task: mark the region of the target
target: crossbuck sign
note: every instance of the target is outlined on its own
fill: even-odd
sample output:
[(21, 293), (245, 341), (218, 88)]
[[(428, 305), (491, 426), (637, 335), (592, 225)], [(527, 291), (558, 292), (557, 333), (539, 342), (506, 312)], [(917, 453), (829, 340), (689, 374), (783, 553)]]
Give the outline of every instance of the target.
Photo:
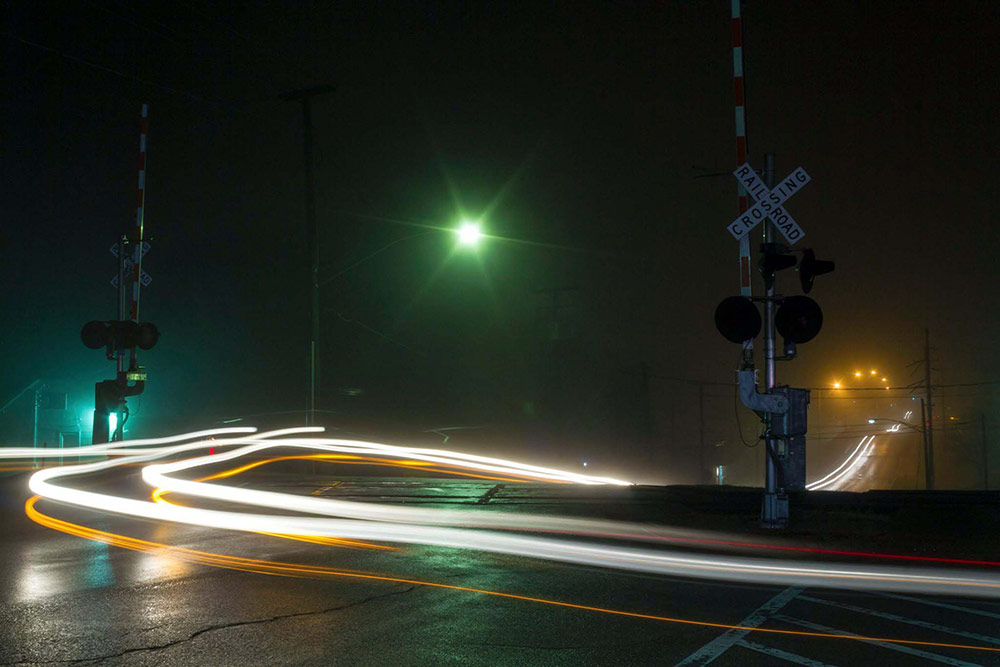
[(769, 190), (749, 164), (745, 163), (732, 172), (749, 194), (758, 202), (726, 227), (735, 239), (740, 239), (766, 218), (770, 218), (789, 244), (794, 244), (804, 236), (804, 232), (784, 207), (783, 203), (811, 180), (807, 173), (800, 166), (773, 188)]

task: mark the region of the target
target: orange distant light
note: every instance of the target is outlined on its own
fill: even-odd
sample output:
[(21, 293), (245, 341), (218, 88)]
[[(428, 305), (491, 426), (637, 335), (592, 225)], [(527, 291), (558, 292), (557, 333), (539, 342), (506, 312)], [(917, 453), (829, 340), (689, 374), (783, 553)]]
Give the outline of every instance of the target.
[(857, 377), (861, 377), (862, 373), (859, 371), (855, 371), (854, 375)]
[(886, 382), (887, 380), (888, 379), (884, 377), (882, 378), (881, 379), (882, 382)]
[(839, 382), (835, 382), (834, 381), (833, 386), (835, 389), (839, 389), (841, 387), (841, 383)]
[(877, 371), (874, 369), (873, 368), (870, 372), (870, 375), (876, 375)]

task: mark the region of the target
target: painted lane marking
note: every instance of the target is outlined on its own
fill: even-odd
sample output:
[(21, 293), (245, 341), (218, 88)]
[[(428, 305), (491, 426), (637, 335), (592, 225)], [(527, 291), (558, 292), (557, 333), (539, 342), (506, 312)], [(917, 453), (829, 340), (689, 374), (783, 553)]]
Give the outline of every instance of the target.
[(789, 587), (767, 601), (738, 624), (742, 629), (731, 629), (706, 644), (683, 660), (677, 663), (677, 667), (684, 665), (707, 665), (746, 636), (752, 630), (748, 629), (758, 627), (768, 620), (771, 615), (786, 605), (805, 589), (794, 587)]
[(917, 598), (904, 595), (885, 593), (879, 593), (879, 596), (912, 602), (967, 613), (991, 618), (1000, 619), (1000, 614), (977, 609), (970, 608)]
[(843, 603), (835, 602), (809, 596), (801, 596), (799, 599), (819, 604), (852, 611), (907, 624), (913, 625), (927, 629), (954, 635), (987, 643), (1000, 644), (1000, 638), (987, 636), (955, 629), (922, 620), (909, 618), (886, 612), (878, 611)]
[[(887, 649), (958, 667), (979, 667), (979, 663), (972, 663), (941, 655), (905, 646), (872, 640), (859, 639), (857, 640)], [(778, 614), (772, 619), (793, 625), (819, 631), (837, 633), (847, 637), (860, 637), (854, 633)]]
[(736, 646), (749, 649), (767, 655), (778, 658), (785, 661), (810, 667), (833, 667), (832, 665), (818, 661), (786, 651), (761, 644), (745, 640), (740, 640), (736, 642)]

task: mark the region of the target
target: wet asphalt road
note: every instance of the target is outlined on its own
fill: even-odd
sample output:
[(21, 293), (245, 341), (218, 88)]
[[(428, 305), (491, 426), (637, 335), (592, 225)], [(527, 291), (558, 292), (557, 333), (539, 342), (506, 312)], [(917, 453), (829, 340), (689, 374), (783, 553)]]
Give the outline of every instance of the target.
[[(26, 475), (3, 477), (0, 552), (0, 664), (287, 665), (314, 664), (393, 665), (508, 665), (833, 664), (837, 665), (1000, 664), (1000, 653), (749, 633), (667, 621), (616, 616), (593, 611), (407, 583), (340, 577), (302, 578), (237, 571), (180, 560), (167, 554), (131, 551), (41, 527), (25, 517)], [(444, 548), (412, 547), (390, 552), (316, 545), (267, 536), (157, 524), (82, 510), (43, 501), (36, 506), (45, 514), (100, 530), (205, 552), (324, 566), (697, 621), (1000, 647), (1000, 603), (975, 599), (939, 598), (721, 583), (636, 575)], [(496, 485), (480, 481), (280, 479), (262, 476), (245, 482), (278, 490), (369, 500), (483, 507), (485, 511), (541, 511), (587, 514), (600, 507), (605, 514), (648, 519), (651, 504), (639, 495), (578, 487), (571, 493), (538, 485), (486, 496)]]

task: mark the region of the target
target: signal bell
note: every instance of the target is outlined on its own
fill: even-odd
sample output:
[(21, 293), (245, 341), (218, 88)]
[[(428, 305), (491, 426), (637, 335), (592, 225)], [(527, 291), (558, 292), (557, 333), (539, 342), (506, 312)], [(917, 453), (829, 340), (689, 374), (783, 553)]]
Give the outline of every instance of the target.
[(735, 343), (742, 343), (747, 340), (755, 338), (760, 332), (762, 325), (761, 317), (757, 308), (750, 299), (742, 296), (731, 296), (723, 300), (717, 307), (715, 314), (715, 324), (720, 333), (729, 341)]

